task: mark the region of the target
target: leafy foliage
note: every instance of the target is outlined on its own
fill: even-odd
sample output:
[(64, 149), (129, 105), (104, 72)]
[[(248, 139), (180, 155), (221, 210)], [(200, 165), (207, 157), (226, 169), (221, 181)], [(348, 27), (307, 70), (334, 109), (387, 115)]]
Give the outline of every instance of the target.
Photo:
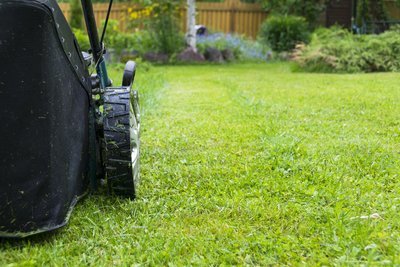
[(302, 17), (292, 16), (288, 15), (275, 15), (270, 17), (262, 24), (260, 32), (260, 39), (266, 44), (270, 46), (273, 50), (278, 52), (287, 51), (294, 49), (296, 44), (303, 42), (308, 42), (310, 35), (307, 24), (306, 20)]
[(400, 71), (400, 29), (396, 27), (380, 35), (354, 35), (343, 29), (338, 28), (324, 29), (320, 29), (314, 33), (310, 44), (305, 46), (299, 46), (295, 54), (294, 58), (304, 70), (311, 71), (351, 72), (367, 72)]
[(260, 0), (261, 4), (263, 5), (265, 9), (273, 14), (284, 15), (292, 15), (304, 17), (310, 25), (311, 28), (315, 26), (320, 15), (326, 6), (325, 1), (317, 0), (308, 0), (306, 1), (302, 0)]
[(70, 25), (72, 28), (76, 28), (78, 29), (82, 28), (83, 24), (83, 13), (81, 7), (81, 1), (79, 0), (69, 0), (70, 2), (70, 10), (71, 14), (70, 21)]
[[(180, 15), (181, 0), (164, 0), (160, 1), (142, 0), (137, 2), (145, 8), (138, 10), (129, 9), (130, 15), (130, 25), (133, 33), (123, 33), (118, 30), (118, 21), (111, 21), (108, 27), (105, 41), (108, 47), (120, 51), (133, 48), (142, 52), (153, 50), (171, 55), (181, 50), (185, 44), (184, 36), (181, 32), (179, 21)], [(72, 14), (71, 19), (71, 26), (76, 29), (81, 28), (82, 24), (82, 14), (80, 7), (79, 0), (69, 0), (78, 3), (75, 8), (80, 11), (80, 16)], [(82, 31), (75, 30), (77, 37), (80, 42), (82, 47), (86, 47), (87, 42)], [(75, 18), (81, 21), (73, 21)]]
[(212, 34), (197, 37), (197, 43), (198, 51), (203, 54), (207, 47), (217, 48), (219, 50), (229, 49), (233, 52), (236, 59), (244, 61), (253, 60), (265, 60), (268, 52), (268, 46), (263, 45), (259, 42), (251, 40), (243, 36), (229, 34), (217, 33), (212, 33)]
[[(388, 15), (385, 9), (384, 0), (359, 0), (357, 3), (357, 15), (355, 21), (356, 25), (360, 28), (362, 33), (370, 32), (371, 34), (377, 30), (380, 32), (385, 30), (388, 28), (379, 29), (374, 29), (375, 24), (374, 26), (373, 22), (383, 22), (388, 20)], [(368, 24), (372, 24), (371, 26)]]
[[(111, 1), (109, 0), (92, 0), (92, 3), (108, 3)], [(113, 2), (133, 2), (135, 1), (129, 0), (113, 0)], [(57, 0), (57, 2), (62, 3), (68, 2), (71, 0)]]
[(75, 36), (82, 51), (88, 51), (90, 48), (90, 44), (86, 31), (85, 31), (81, 29), (73, 28), (73, 32)]
[[(104, 42), (107, 49), (111, 51), (112, 48), (116, 53), (118, 55), (125, 50), (130, 52), (135, 51), (140, 56), (154, 48), (154, 42), (149, 32), (144, 30), (137, 31), (130, 33), (121, 32), (118, 26), (119, 22), (116, 20), (109, 20)], [(87, 51), (90, 47), (90, 45), (86, 31), (79, 29), (73, 29), (76, 38), (80, 46), (83, 51)]]
[(134, 50), (142, 54), (151, 49), (153, 42), (150, 35), (148, 31), (143, 30), (130, 33), (121, 32), (118, 27), (119, 23), (117, 20), (109, 20), (109, 24), (107, 28), (104, 42), (105, 42), (106, 47), (115, 49), (114, 50), (118, 53), (125, 49), (126, 50)]
[(144, 6), (144, 10), (130, 10), (131, 28), (138, 29), (143, 28), (149, 32), (153, 41), (153, 46), (156, 51), (171, 55), (181, 50), (185, 43), (184, 37), (181, 31), (179, 23), (181, 0), (163, 0), (161, 1), (143, 1), (142, 5)]

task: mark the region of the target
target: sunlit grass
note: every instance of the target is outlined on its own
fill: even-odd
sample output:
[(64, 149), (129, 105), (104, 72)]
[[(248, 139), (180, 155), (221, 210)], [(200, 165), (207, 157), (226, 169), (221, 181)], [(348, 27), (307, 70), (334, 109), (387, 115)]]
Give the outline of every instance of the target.
[[(101, 195), (91, 196), (77, 206), (68, 226), (54, 234), (0, 245), (0, 265), (13, 263), (31, 265), (120, 265), (127, 266), (137, 263), (148, 265), (297, 265), (303, 263), (310, 265), (400, 264), (399, 174), (400, 130), (400, 74), (334, 75), (291, 73), (288, 64), (278, 64), (155, 67), (147, 72), (138, 70), (136, 87), (140, 90), (143, 113), (141, 183), (138, 199), (134, 202)], [(111, 73), (116, 85), (123, 75), (114, 69)]]

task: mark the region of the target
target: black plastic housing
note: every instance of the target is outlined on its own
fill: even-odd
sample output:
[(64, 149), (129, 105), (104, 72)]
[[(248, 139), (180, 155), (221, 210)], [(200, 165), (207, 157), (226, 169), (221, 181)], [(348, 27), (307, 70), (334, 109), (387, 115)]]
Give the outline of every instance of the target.
[(66, 224), (69, 214), (79, 198), (87, 191), (89, 181), (87, 176), (89, 127), (88, 117), (90, 104), (89, 76), (78, 45), (55, 0), (0, 0), (0, 7), (0, 181), (0, 236), (14, 236), (21, 237), (58, 228)]

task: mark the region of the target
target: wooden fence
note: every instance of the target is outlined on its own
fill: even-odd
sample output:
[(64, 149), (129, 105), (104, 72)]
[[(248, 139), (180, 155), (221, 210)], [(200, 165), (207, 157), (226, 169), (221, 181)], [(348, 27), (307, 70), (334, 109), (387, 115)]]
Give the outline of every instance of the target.
[[(260, 5), (243, 3), (238, 0), (224, 0), (226, 1), (221, 3), (211, 2), (200, 2), (196, 3), (197, 15), (196, 23), (205, 25), (208, 29), (228, 33), (236, 33), (245, 35), (249, 37), (255, 38), (257, 35), (261, 24), (265, 19), (267, 15)], [(128, 9), (140, 11), (141, 7), (131, 4), (115, 3), (109, 18), (118, 20), (120, 25), (119, 26), (121, 31), (128, 31), (129, 15)], [(94, 4), (94, 11), (98, 27), (106, 16), (108, 4)], [(70, 13), (69, 4), (64, 3), (60, 3), (60, 6), (65, 16), (69, 19)], [(184, 31), (186, 27), (186, 12), (184, 7), (182, 10), (181, 26)]]
[(397, 5), (395, 0), (385, 0), (385, 7), (388, 14), (390, 18), (398, 20), (400, 19), (400, 10), (398, 6)]
[[(265, 19), (267, 15), (260, 5), (256, 4), (249, 4), (241, 2), (238, 0), (224, 0), (226, 1), (221, 3), (203, 2), (197, 2), (197, 24), (202, 24), (211, 29), (227, 33), (236, 33), (255, 38), (257, 35), (261, 24)], [(186, 14), (182, 17), (186, 20)]]

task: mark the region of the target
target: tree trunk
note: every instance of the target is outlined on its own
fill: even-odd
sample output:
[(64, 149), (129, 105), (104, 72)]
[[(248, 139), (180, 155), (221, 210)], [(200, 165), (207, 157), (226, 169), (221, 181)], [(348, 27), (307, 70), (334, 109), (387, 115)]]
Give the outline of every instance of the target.
[(193, 49), (193, 51), (197, 52), (196, 43), (196, 27), (195, 29), (196, 23), (196, 15), (195, 0), (187, 0), (187, 30), (186, 39), (187, 45)]

